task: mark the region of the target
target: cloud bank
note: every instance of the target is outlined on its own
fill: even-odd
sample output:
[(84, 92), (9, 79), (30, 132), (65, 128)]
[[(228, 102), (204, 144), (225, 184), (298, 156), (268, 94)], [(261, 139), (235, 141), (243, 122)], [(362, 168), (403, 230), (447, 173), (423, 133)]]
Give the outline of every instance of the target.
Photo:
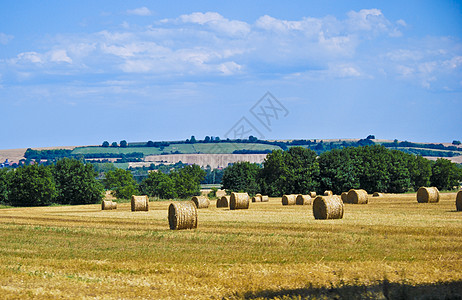
[[(264, 75), (285, 79), (309, 80), (351, 78), (377, 78), (384, 76), (418, 85), (425, 89), (448, 90), (461, 90), (461, 44), (458, 40), (445, 37), (410, 42), (404, 38), (407, 27), (405, 20), (390, 20), (378, 9), (363, 9), (358, 11), (351, 11), (342, 19), (331, 16), (320, 18), (305, 17), (299, 20), (286, 20), (264, 15), (250, 23), (240, 20), (231, 20), (216, 12), (197, 12), (182, 15), (171, 19), (153, 20), (149, 26), (132, 26), (126, 21), (118, 28), (70, 36), (55, 36), (45, 43), (49, 49), (31, 49), (0, 61), (0, 70), (6, 79), (6, 73), (23, 82), (51, 73), (64, 76), (84, 76), (90, 74), (106, 74), (109, 79), (116, 81), (129, 74), (141, 80), (148, 78), (169, 78), (173, 80), (204, 80), (208, 78), (257, 79)], [(129, 15), (148, 16), (153, 15), (148, 8), (142, 7), (126, 11)], [(13, 38), (0, 32), (0, 44), (6, 44)]]

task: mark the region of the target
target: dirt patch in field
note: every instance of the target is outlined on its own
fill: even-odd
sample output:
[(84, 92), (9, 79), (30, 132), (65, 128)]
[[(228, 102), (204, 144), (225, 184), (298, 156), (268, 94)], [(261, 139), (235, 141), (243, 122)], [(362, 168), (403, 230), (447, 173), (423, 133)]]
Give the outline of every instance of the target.
[[(208, 165), (213, 168), (223, 167), (227, 167), (231, 163), (242, 161), (247, 161), (253, 163), (262, 163), (266, 156), (266, 154), (178, 154), (174, 155), (156, 155), (146, 156), (145, 161), (149, 162), (148, 165), (154, 162), (175, 163), (180, 161), (184, 163), (193, 164), (199, 165), (204, 167)], [(136, 167), (138, 163), (130, 163), (130, 166)]]
[[(0, 150), (0, 163), (2, 163), (7, 159), (8, 159), (10, 163), (18, 163), (20, 159), (24, 159), (24, 155), (27, 149), (28, 148), (21, 148), (19, 149), (12, 149)], [(59, 147), (47, 147), (33, 148), (31, 149), (38, 150), (46, 150), (61, 149), (72, 150), (77, 147), (75, 146), (63, 146)]]

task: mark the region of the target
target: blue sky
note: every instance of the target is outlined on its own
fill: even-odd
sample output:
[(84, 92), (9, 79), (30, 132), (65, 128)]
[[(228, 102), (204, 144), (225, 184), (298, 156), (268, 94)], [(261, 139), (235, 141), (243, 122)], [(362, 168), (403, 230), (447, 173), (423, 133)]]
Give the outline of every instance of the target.
[[(233, 137), (236, 128), (265, 139), (363, 138), (372, 133), (378, 138), (428, 142), (449, 142), (462, 139), (462, 3), (457, 1), (292, 1), (288, 4), (282, 1), (82, 1), (3, 1), (0, 6), (0, 149), (55, 146), (100, 144), (103, 140), (121, 141), (173, 140), (208, 136)], [(273, 98), (263, 98), (268, 91)]]

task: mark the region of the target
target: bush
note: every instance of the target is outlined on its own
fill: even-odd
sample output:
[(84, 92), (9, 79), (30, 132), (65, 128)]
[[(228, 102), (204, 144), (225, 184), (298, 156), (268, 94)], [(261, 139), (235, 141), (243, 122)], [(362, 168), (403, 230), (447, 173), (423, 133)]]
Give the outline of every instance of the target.
[(53, 169), (53, 172), (56, 184), (58, 194), (57, 199), (57, 203), (64, 204), (89, 204), (101, 202), (103, 195), (103, 187), (96, 179), (97, 174), (91, 164), (84, 164), (78, 160), (65, 158), (57, 162)]
[(112, 171), (108, 171), (105, 175), (104, 184), (105, 188), (114, 192), (114, 196), (119, 199), (129, 199), (133, 195), (138, 194), (138, 186), (136, 182), (133, 177), (132, 173), (130, 171), (121, 169), (117, 169)]
[(50, 205), (55, 199), (57, 194), (55, 182), (52, 173), (51, 168), (36, 164), (17, 168), (11, 177), (9, 188), (8, 199), (11, 205), (16, 206), (39, 206)]
[(7, 168), (3, 168), (1, 169), (0, 170), (0, 204), (8, 204), (8, 187), (10, 179), (12, 172), (9, 172)]

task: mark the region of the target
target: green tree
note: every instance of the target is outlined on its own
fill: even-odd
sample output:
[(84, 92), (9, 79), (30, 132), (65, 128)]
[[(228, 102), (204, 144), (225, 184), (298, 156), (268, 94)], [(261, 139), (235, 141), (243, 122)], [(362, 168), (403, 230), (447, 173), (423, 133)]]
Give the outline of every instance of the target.
[(284, 194), (301, 193), (305, 194), (319, 188), (319, 183), (317, 179), (319, 176), (319, 164), (316, 159), (316, 153), (312, 150), (301, 147), (292, 147), (287, 151), (279, 150), (275, 150), (268, 154), (263, 163), (263, 167), (260, 173), (260, 184), (262, 193), (272, 196), (280, 196)]
[(125, 148), (129, 145), (128, 144), (126, 140), (122, 140), (121, 142), (120, 140), (120, 146), (121, 148)]
[(111, 147), (118, 147), (118, 146), (117, 142), (112, 142)]
[(346, 149), (334, 149), (330, 151), (322, 153), (319, 157), (318, 161), (320, 169), (319, 184), (320, 182), (320, 191), (328, 190), (332, 190), (335, 194), (339, 194), (344, 191), (347, 191), (352, 188), (359, 188), (360, 186), (358, 171), (359, 171), (357, 166), (360, 166), (360, 159), (355, 154), (354, 148), (350, 148)]
[(253, 195), (259, 192), (260, 190), (258, 179), (260, 168), (257, 164), (248, 162), (237, 162), (232, 165), (226, 168), (223, 173), (222, 184), (222, 189), (230, 190), (236, 192), (246, 192)]
[(459, 181), (462, 179), (461, 172), (460, 168), (454, 163), (446, 159), (440, 158), (435, 161), (432, 167), (431, 184), (432, 186), (436, 186), (439, 190), (452, 190), (454, 187), (459, 185)]
[(175, 183), (173, 179), (169, 176), (161, 172), (150, 172), (147, 178), (143, 180), (140, 186), (142, 193), (150, 196), (157, 197), (164, 199), (168, 199), (177, 198), (178, 196), (175, 190)]
[(109, 142), (107, 141), (105, 141), (102, 143), (102, 147), (109, 147)]
[(133, 177), (132, 173), (129, 170), (118, 169), (109, 171), (105, 174), (105, 179), (103, 180), (104, 186), (107, 190), (112, 190), (116, 198), (121, 199), (129, 199), (133, 195), (138, 194), (138, 187), (136, 182)]
[(57, 162), (53, 169), (53, 173), (55, 180), (58, 194), (57, 198), (57, 202), (61, 204), (88, 204), (101, 202), (103, 195), (103, 186), (96, 179), (97, 173), (91, 164), (84, 164), (80, 161), (73, 159), (64, 158)]
[(54, 202), (56, 195), (56, 188), (51, 168), (36, 164), (18, 168), (12, 174), (9, 187), (8, 199), (12, 206), (42, 206), (49, 205)]
[(174, 181), (175, 189), (176, 193), (179, 198), (187, 198), (196, 195), (200, 195), (200, 183), (206, 175), (206, 172), (196, 165), (191, 165), (174, 171), (169, 174), (170, 178)]
[(8, 204), (8, 187), (10, 179), (11, 173), (7, 168), (1, 168), (0, 171), (0, 204)]
[(416, 192), (420, 187), (425, 186), (430, 186), (430, 180), (432, 173), (432, 163), (430, 160), (426, 159), (419, 155), (411, 157), (408, 162), (408, 167), (410, 174), (411, 181), (411, 185)]
[(402, 193), (407, 191), (411, 186), (411, 181), (410, 172), (408, 168), (408, 160), (413, 158), (410, 155), (398, 150), (389, 150), (389, 163), (385, 166), (389, 174), (389, 180), (387, 184), (386, 192), (391, 193)]

